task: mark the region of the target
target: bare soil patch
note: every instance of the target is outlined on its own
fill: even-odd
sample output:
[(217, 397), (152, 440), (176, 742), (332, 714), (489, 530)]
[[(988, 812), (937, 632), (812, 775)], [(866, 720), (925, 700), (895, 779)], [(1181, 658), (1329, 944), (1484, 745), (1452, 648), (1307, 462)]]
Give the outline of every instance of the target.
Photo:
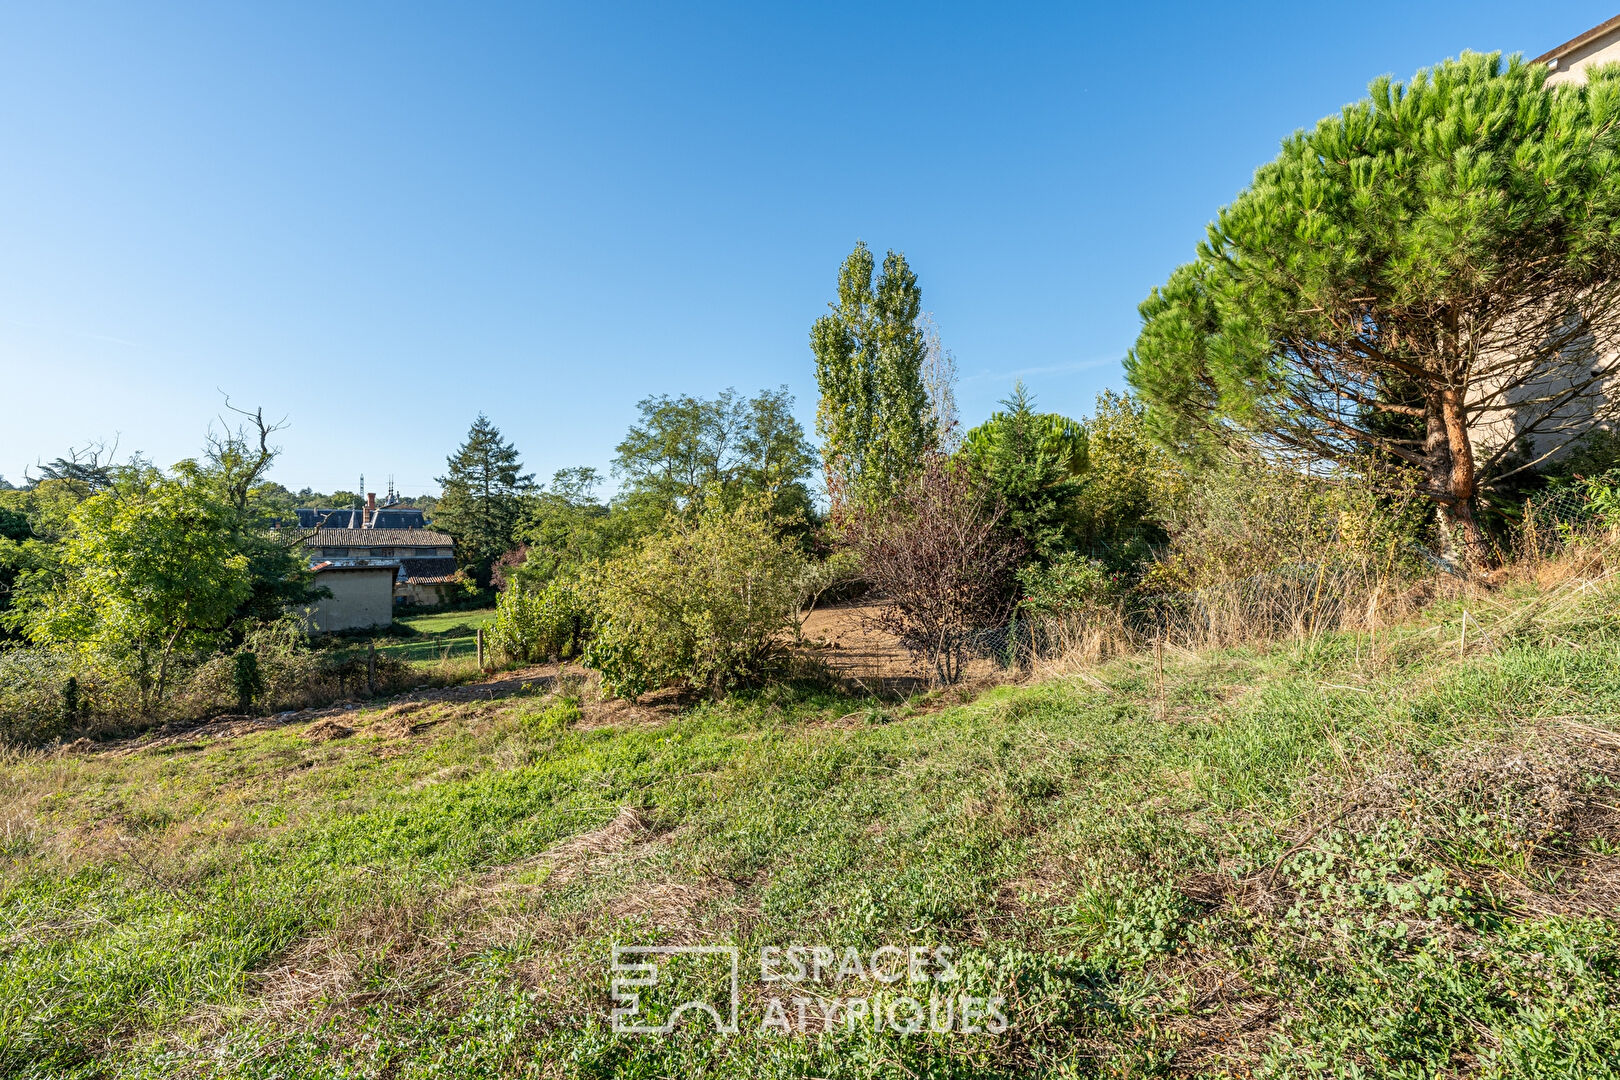
[[(879, 696), (907, 696), (930, 688), (929, 672), (915, 655), (903, 646), (898, 638), (878, 625), (890, 603), (879, 599), (814, 609), (800, 627), (806, 645), (836, 677), (857, 689)], [(978, 658), (964, 664), (963, 684), (982, 688), (1005, 680), (1006, 673), (990, 659)]]

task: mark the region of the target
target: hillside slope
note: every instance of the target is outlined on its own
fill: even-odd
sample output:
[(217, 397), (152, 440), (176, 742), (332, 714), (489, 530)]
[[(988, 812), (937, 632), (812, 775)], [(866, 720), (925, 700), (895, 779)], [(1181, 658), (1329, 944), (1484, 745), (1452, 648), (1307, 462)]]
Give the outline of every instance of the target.
[[(1568, 587), (1470, 613), (1436, 608), (1424, 623), (1379, 634), (1329, 636), (1264, 651), (1131, 659), (950, 704), (934, 698), (896, 707), (783, 688), (674, 715), (598, 710), (557, 692), (367, 709), (329, 721), (133, 749), (11, 754), (0, 767), (0, 1073), (24, 1076), (561, 1076), (1620, 1075), (1620, 623), (1612, 590)], [(694, 1012), (668, 1036), (612, 1033), (609, 968), (614, 944), (741, 945), (739, 1033), (719, 1036)], [(682, 993), (724, 1005), (726, 973), (697, 959), (643, 992), (643, 1011), (661, 1019)], [(759, 949), (827, 945), (833, 962), (816, 985), (763, 981)], [(938, 998), (954, 1003), (947, 1032), (900, 1033), (885, 1011), (902, 997)], [(873, 978), (872, 963), (945, 945), (948, 959), (897, 983)], [(997, 1003), (964, 1022), (960, 994)]]

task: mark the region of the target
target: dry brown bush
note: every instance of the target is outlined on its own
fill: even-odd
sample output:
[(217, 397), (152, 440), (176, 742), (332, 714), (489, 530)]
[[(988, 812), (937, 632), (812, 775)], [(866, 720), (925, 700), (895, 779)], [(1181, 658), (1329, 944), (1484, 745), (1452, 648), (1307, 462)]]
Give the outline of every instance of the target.
[(881, 505), (849, 507), (840, 522), (846, 541), (859, 554), (866, 579), (889, 603), (877, 611), (876, 622), (924, 662), (936, 680), (947, 685), (958, 680), (983, 628), (1002, 626), (1011, 615), (1016, 597), (1014, 574), (1023, 546), (1000, 527), (1001, 508), (987, 502), (974, 479), (938, 454), (927, 457), (916, 477), (891, 499)]

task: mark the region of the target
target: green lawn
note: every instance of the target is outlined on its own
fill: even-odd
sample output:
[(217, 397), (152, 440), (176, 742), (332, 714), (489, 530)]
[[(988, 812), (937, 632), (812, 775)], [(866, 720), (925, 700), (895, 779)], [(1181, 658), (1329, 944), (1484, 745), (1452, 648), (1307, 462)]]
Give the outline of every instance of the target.
[(470, 635), (476, 628), (488, 626), (493, 622), (495, 613), (492, 608), (398, 617), (393, 621), (411, 628), (419, 634), (454, 636)]
[[(1614, 594), (1594, 592), (1560, 614), (1505, 620), (1488, 636), (1472, 611), (1470, 654), (1459, 657), (1459, 620), (1254, 652), (1167, 657), (1162, 691), (1151, 661), (1135, 659), (954, 704), (928, 698), (896, 707), (783, 687), (657, 719), (536, 692), (493, 702), (350, 713), (351, 738), (313, 742), (302, 724), (215, 743), (201, 738), (132, 754), (22, 753), (0, 761), (0, 1073), (23, 1076), (464, 1077), (914, 1077), (1215, 1075), (1596, 1077), (1620, 1075), (1620, 814), (1620, 634)], [(723, 1037), (694, 1022), (664, 1037), (613, 1033), (608, 969), (614, 943), (741, 946), (741, 1031)], [(761, 1026), (782, 986), (760, 979), (759, 948), (820, 944), (869, 956), (881, 946), (955, 949), (954, 980), (886, 983), (853, 975), (800, 988), (812, 1035)], [(815, 999), (859, 995), (883, 1005), (939, 989), (1001, 1000), (1002, 1033), (900, 1034), (852, 1009), (819, 1033)], [(644, 993), (646, 1012), (665, 1016), (676, 991), (724, 1001), (725, 979), (693, 960)]]
[(409, 641), (404, 643), (379, 646), (377, 652), (394, 659), (419, 664), (476, 655), (476, 638), (472, 636), (462, 636)]

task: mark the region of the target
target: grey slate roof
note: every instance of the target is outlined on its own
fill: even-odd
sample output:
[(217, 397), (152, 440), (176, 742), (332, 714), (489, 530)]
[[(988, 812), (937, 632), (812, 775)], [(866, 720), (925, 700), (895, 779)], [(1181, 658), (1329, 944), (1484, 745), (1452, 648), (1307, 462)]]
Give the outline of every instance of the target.
[(380, 508), (374, 512), (370, 528), (374, 530), (391, 529), (421, 529), (426, 527), (426, 519), (423, 510), (411, 508)]
[[(299, 508), (296, 512), (300, 529), (321, 527), (345, 529), (359, 529), (363, 518), (363, 511), (353, 509)], [(370, 529), (419, 529), (427, 527), (424, 511), (414, 508), (386, 507), (375, 510)]]
[(305, 529), (318, 527), (341, 528), (358, 527), (360, 512), (352, 509), (300, 508), (296, 510), (299, 527)]

